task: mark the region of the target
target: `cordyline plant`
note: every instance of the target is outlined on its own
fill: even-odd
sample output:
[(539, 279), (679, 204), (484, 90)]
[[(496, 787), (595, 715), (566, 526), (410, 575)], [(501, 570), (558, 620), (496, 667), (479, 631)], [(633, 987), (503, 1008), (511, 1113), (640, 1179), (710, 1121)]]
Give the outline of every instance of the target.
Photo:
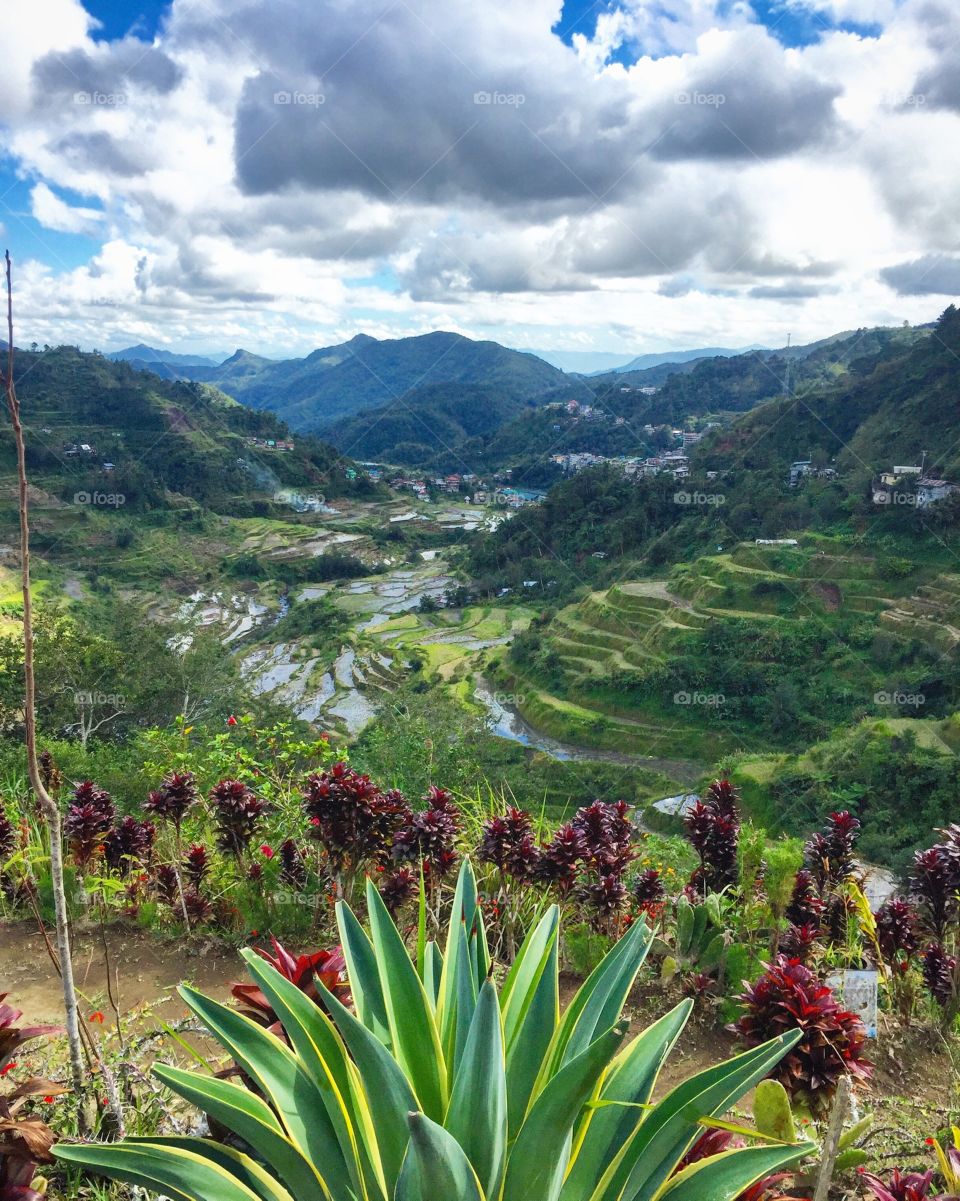
[(110, 794), (87, 779), (75, 787), (64, 822), (64, 831), (74, 860), (81, 872), (86, 872), (94, 861), (103, 851), (105, 837), (112, 826), (115, 815), (115, 807)]
[(927, 989), (943, 1010), (944, 1027), (949, 1029), (960, 1009), (960, 970), (957, 963), (960, 950), (960, 826), (952, 825), (938, 832), (944, 836), (941, 842), (915, 855), (909, 885), (910, 893), (918, 907), (919, 924), (931, 940), (923, 953), (923, 974)]
[(867, 1190), (867, 1195), (877, 1201), (957, 1201), (956, 1196), (939, 1195), (935, 1197), (931, 1192), (934, 1174), (932, 1169), (923, 1173), (907, 1172), (894, 1168), (886, 1181), (875, 1174), (864, 1171), (859, 1172), (859, 1181)]
[(176, 855), (176, 863), (173, 869), (175, 876), (177, 894), (182, 917), (187, 928), (192, 925), (180, 868), (183, 859), (182, 838), (182, 827), (187, 814), (199, 802), (199, 792), (193, 773), (172, 771), (165, 776), (159, 788), (150, 792), (143, 808), (155, 818), (173, 825)]
[(531, 930), (499, 992), (490, 974), (490, 960), (473, 872), (466, 862), (459, 876), (444, 953), (420, 936), (415, 964), (371, 881), (367, 881), (369, 936), (343, 902), (336, 912), (356, 1013), (321, 990), (327, 1014), (253, 951), (243, 951), (249, 971), (280, 1017), (291, 1048), (248, 1018), (184, 986), (180, 991), (200, 1020), (251, 1077), (262, 1096), (231, 1082), (170, 1066), (155, 1066), (157, 1078), (233, 1132), (242, 1147), (182, 1136), (55, 1148), (58, 1158), (184, 1201), (615, 1201), (731, 1201), (758, 1180), (808, 1155), (813, 1144), (773, 1143), (714, 1154), (675, 1173), (709, 1121), (742, 1098), (798, 1041), (794, 1031), (682, 1082), (656, 1104), (650, 1103), (659, 1070), (691, 1012), (686, 1001), (628, 1042), (622, 1008), (651, 942), (650, 931), (637, 922), (595, 969), (563, 1013), (559, 1008), (558, 909), (553, 906)]
[(746, 1012), (731, 1028), (751, 1046), (759, 1045), (774, 1036), (790, 1031), (800, 1033), (797, 1042), (778, 1064), (774, 1074), (791, 1096), (815, 1116), (823, 1113), (829, 1108), (841, 1076), (848, 1073), (855, 1079), (867, 1080), (873, 1068), (865, 1056), (866, 1031), (858, 1015), (841, 1007), (830, 990), (799, 960), (778, 956), (756, 983), (746, 985), (746, 990), (738, 999)]
[(721, 891), (738, 883), (738, 849), (741, 824), (739, 810), (740, 792), (727, 778), (714, 781), (683, 818), (686, 835), (699, 856), (700, 862), (690, 881), (692, 888), (700, 895)]
[[(47, 1080), (30, 1077), (0, 1096), (0, 1201), (41, 1201), (46, 1191), (46, 1181), (36, 1176), (39, 1164), (52, 1161), (51, 1150), (55, 1137), (53, 1132), (39, 1117), (19, 1115), (26, 1100), (36, 1095), (55, 1096), (65, 1093), (66, 1089)], [(23, 1014), (5, 1003), (7, 993), (0, 993), (0, 1077), (14, 1066), (12, 1058), (20, 1047), (36, 1038), (63, 1033), (62, 1028), (55, 1026), (16, 1027), (16, 1023)]]
[(125, 816), (121, 822), (107, 833), (103, 845), (105, 862), (110, 869), (125, 877), (135, 868), (144, 868), (149, 866), (156, 837), (156, 828), (153, 823), (147, 820), (139, 820), (131, 816)]
[[(254, 948), (257, 954), (317, 1005), (322, 1004), (321, 988), (331, 993), (344, 1005), (351, 1005), (351, 999), (346, 977), (346, 963), (341, 947), (296, 956), (287, 951), (276, 938), (271, 937), (275, 956), (260, 948)], [(268, 997), (256, 983), (237, 982), (232, 985), (231, 993), (239, 1003), (240, 1012), (282, 1037), (280, 1017)]]
[(209, 795), (216, 827), (218, 847), (235, 859), (240, 859), (247, 850), (268, 808), (267, 802), (256, 794), (248, 785), (239, 780), (223, 779), (211, 788)]
[(447, 790), (431, 785), (422, 799), (427, 807), (412, 813), (407, 822), (394, 835), (391, 850), (391, 859), (400, 864), (421, 864), (429, 890), (432, 894), (457, 863), (456, 839), (460, 831), (460, 811), (454, 803), (452, 794)]
[(401, 793), (395, 791), (384, 793), (366, 776), (356, 771), (343, 762), (337, 762), (327, 771), (310, 775), (303, 788), (304, 806), (310, 822), (311, 837), (320, 843), (325, 851), (337, 896), (351, 896), (357, 879), (368, 865), (382, 865), (387, 860), (394, 835), (410, 820), (410, 809)]

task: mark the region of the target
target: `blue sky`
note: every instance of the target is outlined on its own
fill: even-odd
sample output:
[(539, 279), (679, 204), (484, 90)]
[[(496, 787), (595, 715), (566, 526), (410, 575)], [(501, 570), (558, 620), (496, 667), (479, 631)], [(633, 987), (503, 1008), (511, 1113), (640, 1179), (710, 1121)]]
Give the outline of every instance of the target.
[(111, 40), (130, 34), (145, 40), (151, 39), (157, 31), (162, 17), (170, 8), (169, 0), (120, 0), (85, 0), (85, 9), (102, 24), (97, 32), (96, 37)]

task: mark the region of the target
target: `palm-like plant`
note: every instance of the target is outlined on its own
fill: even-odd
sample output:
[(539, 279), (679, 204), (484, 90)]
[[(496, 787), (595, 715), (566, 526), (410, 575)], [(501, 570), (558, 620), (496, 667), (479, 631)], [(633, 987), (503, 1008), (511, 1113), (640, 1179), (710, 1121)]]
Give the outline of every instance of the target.
[(729, 1201), (764, 1176), (809, 1154), (811, 1144), (773, 1143), (713, 1155), (675, 1172), (712, 1117), (725, 1111), (771, 1070), (799, 1036), (792, 1032), (685, 1081), (654, 1106), (649, 1103), (655, 1080), (691, 1009), (685, 1001), (627, 1044), (622, 1008), (652, 939), (637, 922), (588, 978), (563, 1014), (558, 1001), (558, 911), (552, 906), (529, 933), (499, 993), (494, 985), (473, 872), (466, 862), (459, 876), (445, 952), (420, 933), (415, 964), (374, 885), (367, 884), (370, 936), (343, 902), (337, 916), (356, 1014), (322, 991), (326, 1013), (260, 957), (244, 951), (249, 971), (282, 1020), (291, 1047), (240, 1013), (185, 987), (181, 991), (188, 1004), (257, 1085), (262, 1097), (232, 1082), (167, 1066), (155, 1068), (158, 1078), (233, 1132), (250, 1153), (207, 1140), (183, 1137), (130, 1139), (118, 1144), (59, 1146), (58, 1157), (182, 1201), (524, 1201)]

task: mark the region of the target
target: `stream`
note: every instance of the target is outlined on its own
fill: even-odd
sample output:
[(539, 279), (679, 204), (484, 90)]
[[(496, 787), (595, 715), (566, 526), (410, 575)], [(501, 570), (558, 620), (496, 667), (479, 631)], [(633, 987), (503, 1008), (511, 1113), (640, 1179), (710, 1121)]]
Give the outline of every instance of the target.
[(703, 774), (703, 767), (691, 761), (633, 755), (623, 752), (582, 747), (557, 740), (539, 732), (527, 722), (513, 706), (502, 702), (486, 680), (478, 676), (475, 681), (474, 696), (485, 709), (490, 720), (490, 727), (493, 734), (546, 754), (559, 761), (583, 761), (606, 762), (627, 766), (642, 767), (652, 771), (663, 771), (682, 782), (692, 783)]

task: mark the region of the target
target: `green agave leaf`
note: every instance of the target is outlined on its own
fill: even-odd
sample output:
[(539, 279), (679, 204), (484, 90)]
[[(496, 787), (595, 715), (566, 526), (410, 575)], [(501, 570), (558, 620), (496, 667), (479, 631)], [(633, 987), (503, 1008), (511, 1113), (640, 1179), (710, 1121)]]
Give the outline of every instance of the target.
[(529, 930), (512, 964), (500, 993), (500, 1001), (503, 1014), (505, 1040), (508, 1054), (519, 1036), (534, 993), (548, 962), (550, 948), (557, 941), (559, 926), (559, 908), (553, 904), (536, 925)]
[(440, 992), (440, 985), (443, 969), (443, 956), (435, 940), (431, 940), (426, 944), (425, 957), (425, 966), (423, 979), (426, 993), (435, 1015)]
[(329, 1196), (317, 1171), (296, 1145), (288, 1139), (274, 1113), (264, 1101), (249, 1089), (226, 1080), (185, 1071), (169, 1065), (158, 1064), (153, 1067), (153, 1074), (176, 1093), (218, 1121), (253, 1147), (296, 1198), (306, 1201), (322, 1201)]
[(685, 1000), (637, 1036), (615, 1059), (600, 1093), (600, 1108), (587, 1115), (582, 1121), (574, 1142), (573, 1161), (561, 1192), (561, 1201), (578, 1201), (589, 1197), (605, 1169), (643, 1120), (660, 1070), (688, 1020), (693, 1004), (692, 1000)]
[(485, 1196), (498, 1198), (507, 1158), (507, 1103), (504, 1052), (499, 1005), (496, 990), (492, 982), (486, 981), (481, 991), (453, 1087), (444, 1127), (459, 1143), (476, 1173)]
[(417, 948), (416, 964), (418, 973), (422, 981), (425, 981), (426, 952), (427, 936), (427, 911), (426, 892), (422, 859), (421, 861), (419, 875), (418, 908)]
[(670, 1201), (729, 1201), (766, 1176), (795, 1163), (815, 1149), (813, 1144), (805, 1143), (799, 1146), (752, 1148), (728, 1151), (701, 1161), (683, 1170), (656, 1194), (657, 1200)]
[[(166, 1196), (172, 1201), (263, 1201), (263, 1193), (250, 1187), (239, 1177), (211, 1157), (157, 1140), (146, 1142), (125, 1141), (117, 1144), (56, 1145), (53, 1154), (61, 1161), (72, 1163), (109, 1178), (136, 1185)], [(273, 1201), (294, 1201), (290, 1194), (275, 1184)], [(252, 1170), (257, 1167), (252, 1160), (247, 1160)]]
[(410, 1113), (409, 1118), (410, 1139), (409, 1148), (397, 1185), (394, 1201), (485, 1201), (485, 1197), (475, 1173), (461, 1147), (449, 1133), (421, 1113)]
[(437, 1003), (437, 1019), (444, 1059), (450, 1070), (454, 1070), (458, 1048), (462, 1048), (473, 1014), (478, 988), (469, 951), (469, 938), (478, 909), (476, 881), (470, 861), (465, 858), (461, 865), (450, 915), (446, 947)]
[(849, 1148), (869, 1130), (873, 1124), (874, 1120), (874, 1114), (867, 1114), (842, 1134), (839, 1143), (839, 1148), (842, 1150)]
[(460, 925), (459, 932), (455, 984), (455, 1019), (453, 1023), (453, 1034), (454, 1038), (452, 1053), (444, 1055), (451, 1074), (457, 1071), (476, 1009), (479, 991), (465, 925)]
[(179, 990), (182, 997), (217, 1039), (258, 1084), (278, 1114), (290, 1138), (319, 1169), (334, 1201), (349, 1198), (353, 1192), (353, 1180), (336, 1133), (325, 1107), (322, 1095), (298, 1059), (281, 1040), (237, 1011), (221, 1004), (183, 984)]
[(504, 1013), (509, 1128), (511, 1137), (515, 1137), (527, 1111), (535, 1084), (539, 1076), (559, 1023), (559, 974), (558, 909), (552, 908), (524, 941), (506, 982), (507, 1004)]
[(248, 947), (241, 952), (251, 974), (272, 1004), (304, 1068), (317, 1086), (351, 1174), (357, 1194), (364, 1193), (364, 1180), (371, 1181), (371, 1173), (378, 1175), (379, 1160), (375, 1150), (375, 1140), (366, 1107), (355, 1103), (351, 1065), (344, 1046), (331, 1021), (315, 1003), (293, 983)]
[(408, 1113), (417, 1107), (417, 1100), (404, 1073), (394, 1058), (373, 1033), (320, 984), (319, 990), (357, 1067), (376, 1138), (386, 1195), (392, 1197), (409, 1141)]
[(626, 999), (652, 943), (652, 934), (642, 921), (633, 925), (627, 933), (601, 961), (583, 984), (567, 1008), (554, 1035), (553, 1044), (545, 1061), (534, 1091), (535, 1096), (563, 1064), (579, 1054), (592, 1042), (600, 1031), (609, 1029), (618, 1021)]
[(145, 1145), (162, 1148), (167, 1151), (180, 1151), (201, 1156), (233, 1175), (244, 1183), (264, 1201), (282, 1201), (291, 1196), (259, 1162), (242, 1152), (211, 1140), (188, 1136), (130, 1137), (124, 1141), (133, 1146)]
[(424, 1112), (435, 1120), (443, 1120), (448, 1098), (447, 1071), (432, 1007), (396, 926), (372, 881), (367, 880), (367, 902), (373, 942), (394, 1053), (410, 1082)]
[(341, 945), (347, 965), (352, 994), (357, 1013), (363, 1023), (389, 1048), (392, 1044), (385, 1002), (376, 957), (372, 943), (353, 913), (345, 903), (340, 900), (335, 908)]
[(622, 1022), (598, 1037), (582, 1053), (571, 1060), (550, 1080), (533, 1103), (510, 1151), (501, 1201), (557, 1201), (569, 1161), (573, 1129), (585, 1105), (592, 1095), (628, 1029), (628, 1023)]
[(802, 1036), (801, 1031), (794, 1031), (695, 1075), (680, 1084), (652, 1110), (609, 1166), (590, 1201), (650, 1201), (671, 1174), (701, 1131), (700, 1119), (721, 1114), (758, 1082)]
[(870, 1157), (868, 1151), (858, 1148), (850, 1148), (839, 1153), (835, 1161), (834, 1167), (837, 1172), (849, 1171), (867, 1163)]

